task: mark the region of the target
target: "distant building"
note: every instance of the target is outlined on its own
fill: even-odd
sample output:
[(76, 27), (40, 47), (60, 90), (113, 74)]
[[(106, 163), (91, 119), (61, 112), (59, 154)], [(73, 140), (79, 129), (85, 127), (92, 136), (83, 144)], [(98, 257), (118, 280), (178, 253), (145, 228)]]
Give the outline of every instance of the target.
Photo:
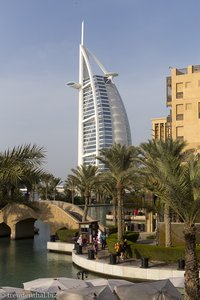
[(196, 148), (200, 146), (200, 65), (193, 66), (191, 65), (186, 68), (182, 69), (177, 69), (173, 68), (171, 71), (171, 76), (166, 78), (166, 85), (167, 95), (166, 103), (167, 107), (170, 107), (170, 112), (169, 117), (163, 118), (152, 119), (152, 137), (155, 139), (165, 139), (169, 137), (176, 139), (185, 140), (188, 144), (187, 148)]
[[(79, 83), (69, 82), (68, 86), (78, 89), (79, 93), (79, 107), (78, 150), (78, 165), (86, 164), (87, 165), (91, 164), (99, 166), (102, 170), (104, 165), (95, 158), (99, 155), (99, 149), (110, 147), (113, 143), (118, 143), (126, 145), (131, 145), (131, 136), (129, 124), (126, 112), (120, 95), (112, 79), (119, 74), (116, 73), (108, 72), (96, 57), (96, 56), (89, 51), (84, 45), (84, 25), (82, 22), (82, 32), (80, 48), (79, 77)], [(95, 75), (92, 69), (91, 58), (101, 70), (103, 74), (101, 75)]]

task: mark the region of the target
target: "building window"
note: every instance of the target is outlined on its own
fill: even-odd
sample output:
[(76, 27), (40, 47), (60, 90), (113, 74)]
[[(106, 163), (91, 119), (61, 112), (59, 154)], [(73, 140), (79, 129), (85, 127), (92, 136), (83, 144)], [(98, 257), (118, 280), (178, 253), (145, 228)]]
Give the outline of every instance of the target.
[(176, 138), (180, 140), (183, 140), (184, 138), (183, 131), (184, 127), (183, 126), (179, 126), (177, 127), (176, 128)]
[(176, 86), (176, 98), (178, 99), (183, 98), (183, 83), (177, 83)]
[(183, 120), (183, 104), (178, 104), (180, 105), (176, 105), (176, 120)]
[(187, 110), (192, 110), (192, 103), (186, 103), (185, 108)]
[(185, 82), (185, 88), (189, 88), (193, 85), (192, 84), (191, 82)]

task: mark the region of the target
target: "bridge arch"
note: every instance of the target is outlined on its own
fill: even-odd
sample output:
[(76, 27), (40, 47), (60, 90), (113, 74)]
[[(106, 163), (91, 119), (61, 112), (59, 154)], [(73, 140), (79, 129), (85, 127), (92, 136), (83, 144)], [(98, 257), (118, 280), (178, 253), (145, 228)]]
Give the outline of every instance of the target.
[[(0, 212), (0, 223), (4, 223), (11, 228), (11, 239), (22, 238), (34, 236), (34, 227), (33, 225), (36, 220), (41, 220), (41, 221), (50, 225), (50, 235), (55, 235), (57, 231), (61, 228), (65, 227), (69, 229), (79, 229), (79, 222), (82, 220), (83, 210), (77, 206), (70, 203), (59, 201), (53, 201), (42, 200), (38, 201), (30, 202), (28, 206), (23, 204), (19, 204), (15, 203), (6, 205)], [(99, 224), (102, 231), (106, 228), (101, 224)], [(92, 217), (88, 217), (88, 221), (92, 221)]]
[(23, 220), (22, 220), (16, 223), (15, 228), (15, 239), (17, 239), (33, 237), (35, 232), (34, 231), (34, 224), (36, 220), (37, 219), (32, 218), (28, 218)]
[(0, 225), (0, 237), (7, 237), (11, 235), (11, 229), (6, 223), (2, 222)]

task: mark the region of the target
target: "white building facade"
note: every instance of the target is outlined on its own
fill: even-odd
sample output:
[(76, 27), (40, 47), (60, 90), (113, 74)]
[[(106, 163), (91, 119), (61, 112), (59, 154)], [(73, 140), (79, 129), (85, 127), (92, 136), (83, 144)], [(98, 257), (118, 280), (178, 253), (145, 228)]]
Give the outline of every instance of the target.
[[(87, 165), (92, 164), (97, 166), (103, 170), (103, 166), (96, 157), (99, 155), (99, 150), (103, 148), (107, 148), (111, 146), (115, 143), (119, 143), (125, 145), (131, 145), (131, 137), (130, 128), (125, 108), (119, 93), (112, 79), (119, 74), (108, 72), (95, 56), (84, 46), (84, 25), (82, 22), (82, 32), (80, 48), (79, 75), (79, 83), (69, 82), (68, 85), (79, 90), (79, 113), (78, 144), (78, 166), (83, 164)], [(95, 75), (92, 70), (91, 59), (95, 62), (102, 71), (102, 75)]]

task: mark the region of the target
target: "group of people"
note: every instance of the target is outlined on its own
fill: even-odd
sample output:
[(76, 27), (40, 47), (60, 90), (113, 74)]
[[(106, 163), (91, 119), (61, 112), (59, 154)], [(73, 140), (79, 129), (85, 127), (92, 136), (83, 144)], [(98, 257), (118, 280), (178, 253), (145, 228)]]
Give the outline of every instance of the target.
[(120, 242), (118, 241), (114, 246), (117, 258), (118, 258), (118, 263), (121, 260), (123, 260), (127, 258), (128, 258), (128, 249), (127, 240), (125, 239), (124, 241)]
[[(106, 233), (101, 231), (99, 228), (98, 233), (96, 237), (93, 237), (92, 242), (92, 246), (96, 257), (97, 257), (99, 249), (99, 245), (101, 245), (101, 249), (104, 250), (106, 246)], [(88, 241), (84, 239), (82, 234), (81, 233), (77, 240), (77, 244), (81, 245), (82, 246), (86, 246), (88, 242)]]
[(105, 250), (106, 244), (106, 236), (105, 232), (103, 232), (100, 230), (98, 230), (98, 232), (97, 237), (94, 237), (93, 240), (93, 249), (96, 257), (97, 257), (99, 249), (99, 245), (101, 245), (101, 250)]

